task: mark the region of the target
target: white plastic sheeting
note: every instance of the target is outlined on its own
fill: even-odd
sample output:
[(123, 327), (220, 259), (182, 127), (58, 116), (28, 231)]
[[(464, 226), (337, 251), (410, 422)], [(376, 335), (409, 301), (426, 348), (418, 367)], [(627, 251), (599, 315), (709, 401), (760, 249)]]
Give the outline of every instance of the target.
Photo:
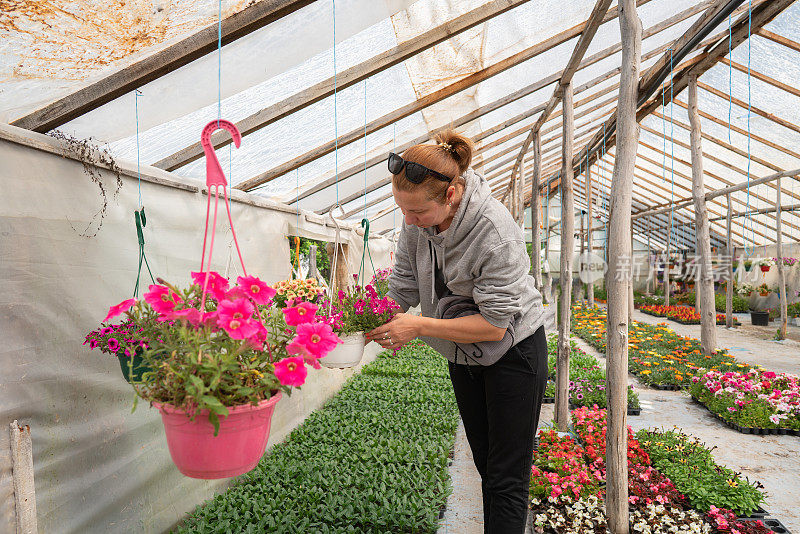
[[(136, 276), (138, 246), (132, 212), (139, 207), (135, 164), (120, 162), (124, 172), (122, 189), (116, 195), (113, 176), (103, 170), (101, 174), (108, 196), (108, 211), (98, 231), (96, 214), (102, 203), (98, 188), (84, 173), (80, 162), (64, 158), (55, 140), (7, 126), (0, 127), (0, 176), (5, 191), (0, 200), (0, 339), (0, 421), (17, 420), (32, 427), (39, 532), (77, 533), (100, 532), (163, 532), (227, 484), (223, 481), (197, 481), (178, 474), (169, 457), (159, 415), (142, 402), (132, 415), (133, 392), (122, 378), (116, 359), (81, 346), (84, 334), (97, 326), (110, 305), (131, 296)], [(202, 184), (177, 179), (162, 186), (150, 181), (170, 182), (169, 173), (145, 167), (141, 192), (147, 216), (146, 251), (153, 273), (177, 284), (187, 283), (189, 271), (198, 269), (206, 204), (205, 194), (185, 190)], [(290, 275), (287, 233), (332, 239), (333, 227), (319, 224), (322, 218), (301, 214), (299, 227), (294, 213), (260, 207), (253, 195), (237, 194), (231, 208), (247, 271), (273, 283)], [(351, 371), (311, 370), (307, 384), (278, 405), (269, 442), (277, 442), (339, 388)], [(0, 432), (0, 532), (13, 531), (13, 504), (6, 453), (8, 432)], [(220, 222), (212, 267), (223, 273), (228, 269), (230, 236)], [(370, 248), (377, 269), (389, 264), (389, 242), (373, 237)], [(357, 268), (361, 255), (362, 237), (348, 230), (342, 236), (350, 246), (349, 264)], [(234, 277), (239, 273), (231, 266), (229, 276)], [(377, 353), (373, 343), (369, 355)]]

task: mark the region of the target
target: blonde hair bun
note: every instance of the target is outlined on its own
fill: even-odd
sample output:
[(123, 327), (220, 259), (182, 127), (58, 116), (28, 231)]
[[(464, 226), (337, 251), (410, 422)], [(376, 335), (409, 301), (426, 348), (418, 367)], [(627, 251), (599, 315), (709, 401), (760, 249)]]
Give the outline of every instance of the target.
[(472, 159), (473, 147), (473, 142), (467, 137), (457, 133), (453, 130), (447, 130), (436, 135), (435, 139), (439, 147), (448, 152), (458, 165), (459, 173), (462, 174), (468, 169)]

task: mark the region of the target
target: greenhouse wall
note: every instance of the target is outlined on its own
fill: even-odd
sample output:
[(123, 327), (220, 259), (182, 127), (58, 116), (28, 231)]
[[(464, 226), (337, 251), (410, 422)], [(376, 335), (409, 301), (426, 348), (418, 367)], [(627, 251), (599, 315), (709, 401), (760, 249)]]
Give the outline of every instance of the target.
[[(113, 173), (75, 159), (53, 138), (0, 125), (0, 172), (5, 190), (0, 200), (0, 273), (0, 308), (3, 344), (0, 353), (0, 477), (0, 532), (14, 532), (14, 513), (7, 425), (14, 420), (30, 425), (32, 433), (39, 532), (164, 532), (200, 503), (227, 486), (228, 481), (201, 481), (182, 476), (171, 462), (158, 412), (141, 402), (132, 414), (134, 393), (121, 376), (118, 360), (81, 346), (86, 333), (97, 327), (110, 306), (132, 296), (138, 267), (138, 246), (133, 213), (139, 206), (139, 188), (135, 162), (118, 162), (121, 172), (119, 191)], [(185, 180), (154, 168), (142, 167), (141, 200), (146, 212), (145, 251), (154, 275), (180, 285), (189, 282), (189, 272), (199, 269), (206, 201), (202, 183)], [(248, 272), (272, 283), (290, 277), (288, 234), (332, 241), (336, 232), (331, 224), (313, 213), (298, 213), (260, 197), (234, 191), (231, 205), (235, 227)], [(280, 441), (309, 414), (335, 393), (358, 368), (347, 370), (312, 370), (303, 388), (279, 402), (272, 424), (270, 444)], [(233, 278), (241, 274), (222, 202), (212, 268)], [(358, 270), (364, 238), (348, 226), (340, 238), (349, 244), (349, 264)], [(369, 243), (376, 269), (390, 264), (389, 241), (374, 237)], [(364, 362), (373, 360), (380, 347), (369, 344)], [(141, 283), (146, 287), (151, 281), (144, 270)]]

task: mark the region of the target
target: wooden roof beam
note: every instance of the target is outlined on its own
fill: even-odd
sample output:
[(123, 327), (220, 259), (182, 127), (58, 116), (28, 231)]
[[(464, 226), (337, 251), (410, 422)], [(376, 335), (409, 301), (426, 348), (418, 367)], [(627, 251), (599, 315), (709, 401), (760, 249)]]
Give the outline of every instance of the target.
[[(52, 130), (94, 109), (216, 50), (218, 43), (218, 24), (214, 23), (168, 47), (63, 97), (13, 122), (12, 125), (42, 133)], [(222, 44), (226, 45), (294, 12), (310, 4), (314, 0), (262, 0), (222, 20), (221, 24)]]

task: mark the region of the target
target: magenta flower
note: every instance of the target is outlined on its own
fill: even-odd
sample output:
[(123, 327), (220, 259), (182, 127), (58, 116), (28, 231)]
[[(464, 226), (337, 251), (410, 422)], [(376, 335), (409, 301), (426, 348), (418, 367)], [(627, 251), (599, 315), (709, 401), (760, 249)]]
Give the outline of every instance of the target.
[(232, 318), (226, 318), (218, 317), (218, 325), (227, 332), (232, 339), (249, 339), (258, 333), (258, 322), (246, 319)]
[(328, 354), (341, 341), (338, 336), (334, 333), (330, 325), (323, 323), (304, 323), (297, 326), (297, 334), (292, 343), (296, 342), (305, 346), (309, 353), (317, 357), (322, 357)]
[(316, 356), (309, 351), (306, 346), (298, 342), (294, 341), (286, 345), (286, 349), (288, 353), (302, 357), (306, 363), (310, 365), (315, 369), (320, 369), (321, 367)]
[(307, 370), (304, 365), (302, 357), (289, 357), (283, 359), (275, 364), (275, 369), (274, 373), (276, 377), (282, 385), (294, 386), (296, 387), (304, 384), (307, 374)]
[(276, 291), (264, 282), (253, 276), (249, 276), (245, 277), (238, 277), (237, 282), (244, 291), (256, 304), (265, 305), (269, 305), (272, 297), (276, 294)]
[(102, 322), (107, 322), (111, 319), (123, 313), (131, 308), (136, 303), (136, 299), (131, 298), (123, 301), (115, 306), (111, 306), (107, 315)]
[(255, 308), (247, 299), (240, 299), (235, 301), (225, 300), (221, 300), (217, 308), (217, 313), (220, 320), (236, 319), (243, 320), (247, 320), (251, 318)]
[(185, 308), (187, 309), (176, 310), (172, 311), (170, 315), (170, 319), (175, 319), (188, 321), (191, 324), (196, 326), (200, 324), (202, 319), (201, 313), (198, 309), (194, 308)]
[(109, 338), (107, 342), (107, 346), (110, 352), (115, 353), (119, 350), (120, 346), (119, 341), (115, 338)]
[(229, 286), (229, 281), (219, 273), (212, 271), (207, 272), (191, 272), (191, 275), (193, 282), (203, 288), (205, 283), (206, 277), (208, 274), (208, 280), (207, 291), (218, 301), (224, 299)]
[(295, 307), (285, 308), (282, 310), (287, 324), (293, 326), (311, 322), (315, 320), (315, 314), (319, 307), (309, 302), (302, 302)]
[(173, 310), (178, 302), (183, 301), (178, 295), (165, 286), (161, 285), (150, 285), (148, 292), (144, 294), (144, 299), (154, 310), (160, 314), (167, 314)]
[(97, 348), (98, 344), (98, 341), (95, 339), (90, 339), (89, 341), (89, 345), (90, 349), (94, 349)]

